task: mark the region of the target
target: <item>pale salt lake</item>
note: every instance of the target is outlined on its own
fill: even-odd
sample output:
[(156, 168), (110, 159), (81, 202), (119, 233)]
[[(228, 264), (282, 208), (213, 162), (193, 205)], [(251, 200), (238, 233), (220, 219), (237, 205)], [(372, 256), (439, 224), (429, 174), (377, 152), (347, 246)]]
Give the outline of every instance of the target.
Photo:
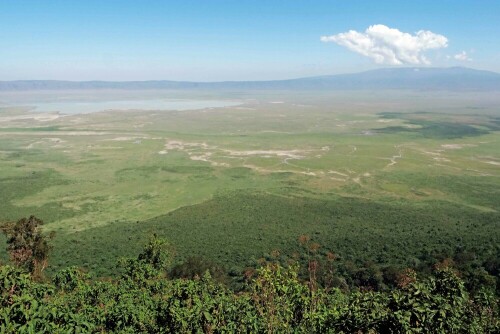
[(178, 111), (187, 110), (194, 110), (227, 107), (236, 106), (242, 104), (242, 102), (221, 100), (173, 99), (147, 99), (139, 100), (136, 99), (132, 100), (88, 101), (41, 102), (37, 102), (31, 101), (27, 103), (15, 103), (9, 102), (0, 104), (0, 107), (26, 107), (31, 108), (31, 111), (38, 112), (57, 112), (61, 114), (82, 114), (114, 110), (174, 110)]

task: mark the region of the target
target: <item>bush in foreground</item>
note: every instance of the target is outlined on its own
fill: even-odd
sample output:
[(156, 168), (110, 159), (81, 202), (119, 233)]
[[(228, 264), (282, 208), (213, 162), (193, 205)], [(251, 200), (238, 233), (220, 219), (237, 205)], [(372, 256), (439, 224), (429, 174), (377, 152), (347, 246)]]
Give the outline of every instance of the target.
[(335, 288), (326, 290), (310, 282), (300, 281), (298, 274), (299, 268), (295, 265), (284, 267), (278, 264), (268, 264), (260, 268), (243, 293), (235, 293), (211, 277), (209, 273), (189, 279), (170, 279), (166, 276), (171, 252), (166, 241), (153, 238), (137, 258), (121, 261), (126, 270), (122, 277), (115, 280), (94, 280), (76, 268), (69, 268), (58, 273), (49, 284), (35, 281), (33, 275), (24, 269), (7, 266), (0, 267), (0, 332), (11, 333), (33, 332), (40, 333), (75, 332), (155, 333), (224, 333), (241, 332), (264, 333), (498, 333), (500, 329), (498, 301), (493, 292), (484, 290), (472, 297), (467, 292), (461, 279), (450, 269), (445, 268), (436, 271), (433, 276), (421, 281), (410, 272), (398, 288), (388, 292), (360, 291), (347, 293)]

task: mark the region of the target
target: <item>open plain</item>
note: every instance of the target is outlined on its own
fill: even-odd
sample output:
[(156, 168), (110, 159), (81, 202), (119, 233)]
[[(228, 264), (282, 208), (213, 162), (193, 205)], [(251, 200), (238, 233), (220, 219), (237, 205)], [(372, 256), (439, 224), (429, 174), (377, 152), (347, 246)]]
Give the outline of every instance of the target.
[[(498, 253), (500, 209), (500, 97), (486, 93), (437, 93), (412, 91), (291, 92), (133, 92), (114, 91), (112, 95), (119, 100), (172, 98), (203, 102), (191, 110), (145, 110), (108, 110), (94, 113), (37, 112), (32, 94), (2, 92), (0, 114), (0, 219), (6, 221), (33, 214), (45, 220), (45, 231), (55, 231), (51, 270), (76, 264), (99, 275), (113, 275), (117, 258), (135, 254), (150, 234), (166, 236), (176, 249), (178, 261), (190, 256), (202, 256), (222, 265), (229, 271), (238, 272), (275, 253), (290, 258), (299, 246), (298, 236), (307, 235), (320, 244), (322, 253), (333, 252), (344, 259), (390, 263), (401, 266), (417, 264), (430, 252), (454, 253), (458, 247), (472, 248), (486, 258)], [(37, 93), (39, 102), (58, 100), (62, 92)], [(67, 92), (62, 95), (71, 101), (87, 101), (82, 92)], [(206, 101), (229, 101), (226, 107), (215, 107)]]

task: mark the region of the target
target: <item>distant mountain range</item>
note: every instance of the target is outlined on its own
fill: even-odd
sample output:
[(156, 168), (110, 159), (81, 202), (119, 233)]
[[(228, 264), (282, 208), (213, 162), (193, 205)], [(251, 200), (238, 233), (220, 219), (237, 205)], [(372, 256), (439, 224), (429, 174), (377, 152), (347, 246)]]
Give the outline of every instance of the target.
[(175, 81), (126, 81), (122, 82), (108, 81), (68, 81), (44, 80), (0, 81), (0, 91), (60, 90), (111, 89), (135, 90), (148, 89), (191, 90), (435, 90), (458, 91), (500, 91), (500, 74), (495, 72), (478, 70), (463, 67), (435, 68), (420, 67), (418, 68), (390, 68), (367, 71), (358, 73), (312, 77), (284, 80), (260, 81), (191, 82)]

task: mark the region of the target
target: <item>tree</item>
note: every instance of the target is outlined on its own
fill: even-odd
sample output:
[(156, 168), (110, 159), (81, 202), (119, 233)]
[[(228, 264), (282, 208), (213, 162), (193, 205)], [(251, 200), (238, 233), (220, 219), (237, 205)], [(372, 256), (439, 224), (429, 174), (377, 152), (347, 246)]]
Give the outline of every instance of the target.
[(48, 242), (48, 238), (40, 232), (40, 227), (44, 222), (32, 215), (28, 218), (22, 218), (15, 223), (5, 224), (1, 229), (7, 238), (7, 250), (11, 260), (15, 265), (28, 271), (36, 277), (40, 277), (43, 271), (48, 266), (48, 255), (51, 248)]
[(170, 245), (165, 239), (159, 238), (153, 235), (143, 249), (137, 258), (127, 258), (121, 259), (119, 264), (124, 269), (123, 278), (129, 279), (129, 282), (141, 285), (146, 285), (148, 280), (152, 280), (165, 275), (173, 257), (173, 250)]

